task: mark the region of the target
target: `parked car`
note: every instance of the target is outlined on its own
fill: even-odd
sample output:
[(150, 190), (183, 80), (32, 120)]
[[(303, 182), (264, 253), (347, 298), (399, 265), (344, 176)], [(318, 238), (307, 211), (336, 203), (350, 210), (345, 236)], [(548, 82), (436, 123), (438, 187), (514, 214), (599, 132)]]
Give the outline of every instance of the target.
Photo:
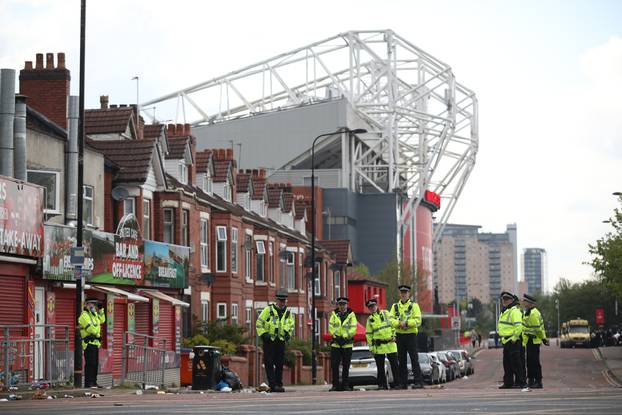
[(474, 374), (474, 368), (471, 359), (466, 350), (451, 350), (449, 351), (452, 355), (458, 362), (462, 376)]
[[(349, 380), (350, 386), (363, 385), (377, 385), (377, 367), (373, 355), (367, 346), (357, 346), (353, 348), (349, 374)], [(385, 359), (385, 374), (390, 385), (393, 381), (393, 376), (388, 359)]]
[(430, 384), (434, 384), (439, 383), (440, 375), (438, 366), (434, 364), (430, 356), (426, 353), (418, 353), (418, 358), (424, 382)]
[(435, 352), (437, 356), (446, 368), (447, 376), (447, 381), (452, 381), (458, 377), (460, 377), (460, 370), (458, 362), (449, 354), (445, 351), (439, 351)]
[(497, 334), (496, 331), (491, 331), (489, 332), (488, 341), (488, 347), (489, 349), (502, 347), (500, 339)]
[(438, 383), (446, 383), (447, 381), (447, 369), (445, 365), (440, 359), (436, 352), (430, 352), (428, 354), (432, 360), (433, 364), (437, 366), (439, 369), (439, 379)]

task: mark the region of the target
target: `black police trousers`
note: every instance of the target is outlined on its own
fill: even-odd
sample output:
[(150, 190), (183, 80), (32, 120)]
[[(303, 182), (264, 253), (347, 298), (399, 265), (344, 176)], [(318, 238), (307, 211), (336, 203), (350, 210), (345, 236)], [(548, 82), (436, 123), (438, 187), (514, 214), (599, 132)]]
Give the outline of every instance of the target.
[(521, 361), (521, 356), (522, 342), (518, 340), (514, 342), (509, 341), (503, 345), (503, 361), (504, 375), (503, 379), (504, 385), (510, 387), (515, 385), (520, 386), (525, 386), (525, 371), (524, 366)]
[(84, 378), (84, 385), (86, 388), (97, 385), (98, 365), (98, 360), (99, 348), (92, 344), (88, 344), (84, 352), (85, 365)]
[(396, 335), (397, 351), (399, 367), (399, 372), (395, 382), (402, 386), (408, 386), (407, 354), (410, 356), (412, 369), (414, 378), (414, 383), (422, 385), (423, 383), (422, 375), (418, 360), (417, 343), (417, 334), (412, 333), (410, 334), (402, 334), (399, 333)]
[(272, 390), (276, 386), (282, 387), (283, 385), (282, 377), (284, 360), (285, 346), (285, 342), (278, 340), (273, 341), (268, 341), (263, 343), (264, 361), (264, 365), (269, 386)]
[(393, 378), (395, 384), (397, 383), (398, 363), (397, 353), (390, 353), (386, 354), (374, 354), (374, 358), (376, 363), (377, 371), (377, 383), (379, 389), (388, 389), (387, 379), (385, 372), (385, 359), (386, 357), (389, 361)]
[[(345, 348), (331, 347), (331, 361), (332, 381), (333, 387), (339, 390), (345, 390), (349, 388), (349, 371), (352, 354), (352, 347)], [(342, 364), (342, 368), (341, 385), (339, 381), (339, 368)]]
[(540, 344), (534, 344), (532, 338), (529, 338), (526, 348), (527, 375), (527, 379), (533, 384), (542, 382), (542, 373), (540, 361)]

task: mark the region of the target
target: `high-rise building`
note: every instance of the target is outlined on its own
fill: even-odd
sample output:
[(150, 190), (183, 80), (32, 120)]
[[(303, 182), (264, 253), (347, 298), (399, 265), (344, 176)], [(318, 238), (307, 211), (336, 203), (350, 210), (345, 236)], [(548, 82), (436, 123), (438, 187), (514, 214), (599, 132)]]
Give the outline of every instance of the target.
[(522, 279), (528, 283), (529, 294), (534, 294), (547, 292), (547, 261), (546, 250), (539, 248), (525, 248), (521, 256), (522, 270)]
[(491, 299), (497, 298), (501, 292), (505, 290), (515, 292), (517, 288), (517, 259), (516, 224), (509, 224), (505, 233), (480, 233), (480, 225), (465, 225), (447, 224), (435, 249), (434, 262), (434, 284), (438, 286), (439, 300), (442, 304), (457, 300), (476, 298), (483, 303), (489, 303)]

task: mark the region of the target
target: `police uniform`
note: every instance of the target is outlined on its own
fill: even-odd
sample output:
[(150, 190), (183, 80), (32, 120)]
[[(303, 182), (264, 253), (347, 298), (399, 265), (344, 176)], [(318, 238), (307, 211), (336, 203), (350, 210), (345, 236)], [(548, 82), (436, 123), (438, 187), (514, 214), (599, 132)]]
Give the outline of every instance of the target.
[[(366, 327), (366, 339), (376, 363), (377, 373), (377, 380), (379, 389), (388, 389), (387, 381), (385, 373), (385, 357), (389, 360), (394, 380), (395, 382), (398, 371), (397, 346), (395, 342), (395, 328), (399, 322), (386, 310), (379, 310), (376, 308), (370, 315), (367, 320)], [(377, 300), (371, 299), (367, 301), (367, 308), (377, 307)]]
[(78, 321), (84, 354), (85, 366), (84, 387), (100, 387), (97, 383), (99, 346), (101, 346), (101, 333), (102, 335), (101, 325), (106, 322), (104, 309), (97, 310), (97, 304), (99, 301), (95, 299), (88, 299), (84, 310), (79, 317)]
[(513, 388), (513, 386), (522, 387), (526, 386), (524, 368), (521, 364), (522, 330), (522, 313), (514, 296), (510, 293), (505, 291), (501, 293), (501, 298), (507, 302), (502, 308), (499, 318), (497, 330), (501, 339), (503, 347), (503, 363), (504, 371), (503, 384), (498, 388), (503, 389)]
[(539, 389), (542, 388), (542, 373), (540, 361), (540, 345), (543, 343), (548, 346), (548, 341), (544, 327), (542, 315), (535, 305), (536, 301), (534, 297), (524, 294), (523, 299), (525, 306), (525, 310), (523, 318), (523, 322), (522, 343), (526, 350), (526, 358), (528, 386)]
[[(357, 322), (355, 314), (350, 308), (346, 308), (342, 313), (339, 307), (332, 312), (329, 322), (329, 332), (331, 336), (330, 347), (331, 345), (331, 359), (332, 379), (333, 385), (330, 391), (349, 390), (349, 369), (351, 360), (354, 337), (356, 330)], [(346, 305), (348, 304), (348, 298), (344, 297), (339, 297), (336, 303)], [(339, 366), (342, 365), (342, 370), (341, 385), (339, 382)]]
[[(402, 389), (406, 389), (408, 384), (408, 378), (407, 355), (410, 355), (411, 364), (416, 388), (423, 388), (423, 380), (421, 370), (418, 362), (417, 341), (418, 328), (421, 324), (421, 313), (419, 305), (409, 298), (406, 302), (400, 301), (392, 305), (390, 313), (398, 322), (396, 329), (396, 338), (399, 369), (399, 375), (395, 382), (399, 384), (398, 388)], [(398, 289), (402, 292), (410, 292), (410, 287), (406, 285), (400, 285)], [(403, 323), (404, 327), (400, 327), (398, 323)]]
[(285, 350), (285, 346), (291, 337), (294, 329), (294, 319), (284, 302), (287, 298), (288, 294), (286, 290), (281, 289), (277, 291), (276, 297), (282, 304), (282, 308), (275, 304), (271, 304), (265, 308), (260, 314), (256, 322), (257, 335), (263, 340), (264, 364), (269, 385), (272, 392), (284, 392), (282, 377)]

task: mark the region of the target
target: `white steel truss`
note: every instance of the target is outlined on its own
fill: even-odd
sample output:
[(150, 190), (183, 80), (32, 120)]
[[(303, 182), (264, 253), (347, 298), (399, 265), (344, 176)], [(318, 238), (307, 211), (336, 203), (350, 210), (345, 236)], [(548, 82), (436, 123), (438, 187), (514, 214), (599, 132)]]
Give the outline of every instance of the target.
[(182, 109), (183, 122), (189, 121), (194, 125), (220, 122), (270, 111), (342, 98), (347, 99), (355, 113), (367, 123), (369, 132), (362, 137), (363, 145), (354, 146), (351, 157), (353, 190), (365, 183), (382, 192), (401, 191), (409, 196), (409, 204), (398, 217), (401, 226), (409, 226), (407, 216), (420, 203), (426, 189), (440, 194), (443, 201), (442, 214), (433, 239), (437, 241), (454, 208), (474, 165), (478, 148), (478, 105), (475, 93), (457, 82), (450, 67), (390, 30), (377, 31), (349, 31), (263, 61), (141, 104), (142, 108), (157, 105), (159, 114), (169, 114), (176, 109), (178, 120)]

